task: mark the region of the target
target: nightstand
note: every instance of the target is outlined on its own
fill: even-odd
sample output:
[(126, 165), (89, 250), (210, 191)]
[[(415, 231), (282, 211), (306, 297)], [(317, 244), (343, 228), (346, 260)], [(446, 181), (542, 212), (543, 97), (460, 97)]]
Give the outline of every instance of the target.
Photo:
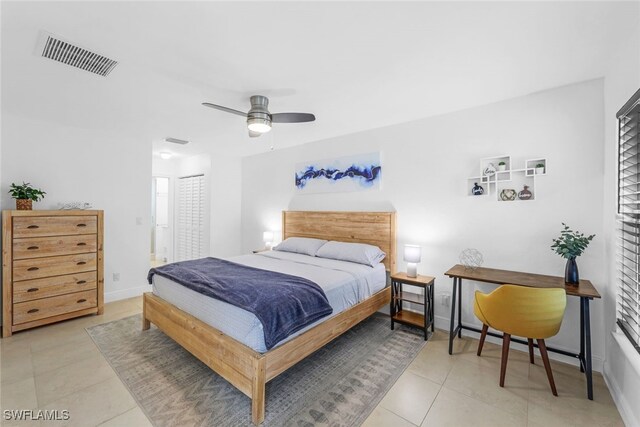
[[(420, 328), (424, 331), (424, 336), (425, 342), (428, 338), (428, 330), (430, 327), (433, 333), (435, 327), (434, 322), (434, 277), (418, 275), (414, 278), (406, 276), (406, 273), (399, 272), (391, 275), (391, 300), (390, 305), (391, 327), (393, 331), (395, 323), (399, 323)], [(423, 306), (423, 314), (418, 313), (411, 311), (403, 310), (403, 302), (409, 302)], [(416, 287), (425, 289), (423, 295), (414, 292), (410, 292), (403, 288), (406, 286)]]

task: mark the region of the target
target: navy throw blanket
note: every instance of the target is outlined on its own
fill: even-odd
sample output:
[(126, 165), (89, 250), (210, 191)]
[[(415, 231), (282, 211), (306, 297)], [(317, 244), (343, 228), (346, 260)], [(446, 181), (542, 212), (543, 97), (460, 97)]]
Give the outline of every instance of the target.
[(162, 276), (202, 294), (225, 302), (253, 313), (262, 323), (264, 332), (266, 349), (270, 349), (282, 340), (301, 329), (333, 312), (324, 292), (317, 284), (307, 279), (282, 273), (260, 269), (216, 258), (205, 258), (201, 259), (179, 262), (151, 269), (148, 274), (148, 280), (150, 285), (154, 274)]

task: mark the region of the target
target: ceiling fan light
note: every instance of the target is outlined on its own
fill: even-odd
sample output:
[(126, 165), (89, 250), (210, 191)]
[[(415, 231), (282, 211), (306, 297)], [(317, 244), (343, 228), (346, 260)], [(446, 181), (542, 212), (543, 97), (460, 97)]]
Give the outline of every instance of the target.
[(271, 124), (270, 120), (259, 118), (251, 118), (247, 120), (248, 130), (259, 133), (265, 133), (271, 131)]

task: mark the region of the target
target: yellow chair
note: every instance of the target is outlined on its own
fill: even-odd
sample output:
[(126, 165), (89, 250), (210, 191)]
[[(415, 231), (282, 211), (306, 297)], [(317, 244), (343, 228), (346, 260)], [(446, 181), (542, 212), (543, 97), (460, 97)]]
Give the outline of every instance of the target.
[(511, 335), (526, 337), (528, 341), (530, 362), (534, 364), (533, 351), (533, 339), (536, 339), (553, 394), (557, 397), (557, 393), (544, 340), (557, 334), (561, 325), (566, 305), (566, 294), (564, 289), (558, 288), (539, 288), (509, 285), (503, 285), (489, 294), (484, 294), (476, 290), (475, 296), (474, 313), (483, 324), (482, 332), (478, 348), (477, 355), (480, 356), (487, 332), (488, 326), (503, 333), (503, 341), (500, 380), (500, 386), (504, 388), (504, 383)]

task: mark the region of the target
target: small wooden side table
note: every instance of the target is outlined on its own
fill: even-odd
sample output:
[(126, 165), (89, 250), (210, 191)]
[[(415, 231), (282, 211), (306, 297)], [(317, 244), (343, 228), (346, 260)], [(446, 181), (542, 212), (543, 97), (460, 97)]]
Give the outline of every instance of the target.
[[(391, 275), (391, 297), (390, 306), (391, 328), (393, 331), (395, 323), (399, 323), (420, 328), (424, 331), (424, 336), (425, 342), (428, 338), (428, 330), (430, 327), (433, 333), (435, 328), (434, 321), (434, 277), (418, 275), (416, 278), (408, 277), (404, 272), (399, 272)], [(422, 314), (411, 311), (403, 310), (403, 301), (410, 302), (416, 304), (422, 305), (424, 310)], [(403, 285), (407, 285), (424, 289), (424, 295), (407, 291), (403, 289)]]

